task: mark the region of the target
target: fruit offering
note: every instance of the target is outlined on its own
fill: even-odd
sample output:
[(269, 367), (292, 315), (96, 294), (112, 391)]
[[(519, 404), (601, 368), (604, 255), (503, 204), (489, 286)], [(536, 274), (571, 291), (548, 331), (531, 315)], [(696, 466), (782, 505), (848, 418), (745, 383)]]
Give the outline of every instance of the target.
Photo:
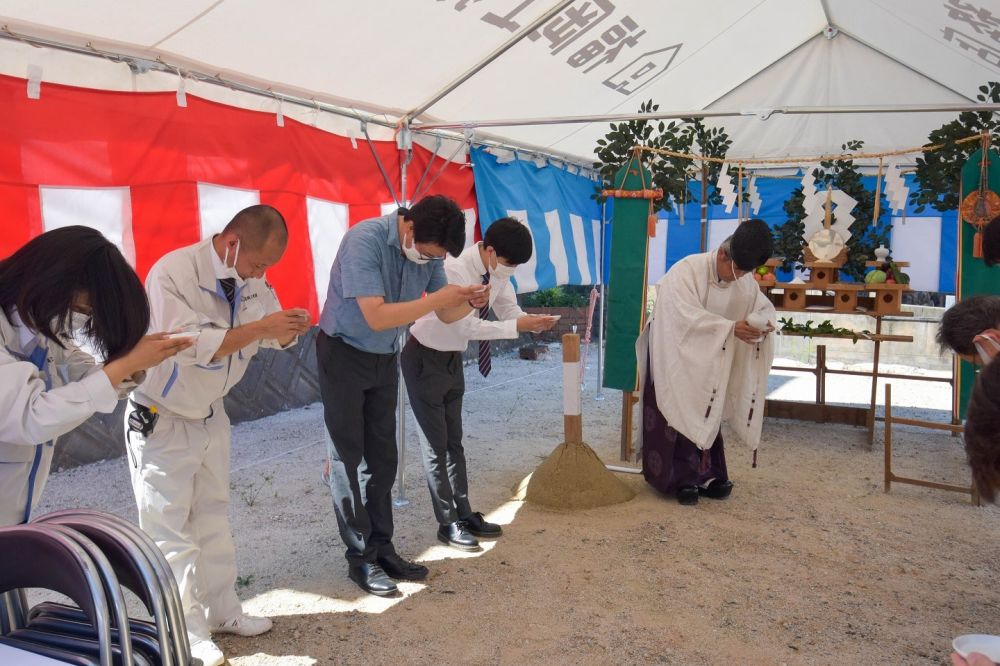
[(762, 283), (773, 284), (777, 281), (775, 275), (767, 265), (761, 265), (753, 271), (753, 276), (755, 280)]
[(887, 282), (888, 276), (886, 272), (882, 270), (877, 269), (869, 272), (865, 277), (865, 284), (882, 284)]

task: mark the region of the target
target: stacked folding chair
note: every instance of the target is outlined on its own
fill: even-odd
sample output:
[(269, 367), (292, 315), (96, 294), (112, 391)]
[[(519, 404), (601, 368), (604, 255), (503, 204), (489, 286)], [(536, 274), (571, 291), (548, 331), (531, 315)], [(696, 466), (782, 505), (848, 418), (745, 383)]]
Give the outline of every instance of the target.
[[(109, 666), (192, 666), (199, 663), (191, 658), (178, 589), (168, 565), (157, 545), (135, 525), (110, 514), (85, 510), (65, 510), (41, 516), (31, 524), (0, 528), (0, 632), (0, 644), (71, 664)], [(46, 601), (28, 609), (22, 589), (45, 588), (68, 596), (75, 605)], [(129, 618), (122, 588), (132, 591), (145, 606), (153, 621)]]

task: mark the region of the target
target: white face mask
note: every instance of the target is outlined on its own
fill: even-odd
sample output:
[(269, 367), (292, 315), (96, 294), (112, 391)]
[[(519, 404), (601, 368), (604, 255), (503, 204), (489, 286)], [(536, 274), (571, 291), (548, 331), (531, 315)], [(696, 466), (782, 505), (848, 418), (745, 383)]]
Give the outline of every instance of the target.
[(404, 240), (403, 251), (406, 258), (410, 261), (416, 264), (425, 264), (432, 260), (426, 256), (415, 247), (415, 243), (413, 239), (412, 231), (408, 235), (409, 239), (409, 243), (407, 246), (407, 236), (404, 235)]
[(418, 264), (426, 264), (430, 260), (426, 258), (413, 246), (403, 247), (404, 253), (407, 259), (412, 262)]
[(1000, 350), (1000, 344), (989, 335), (980, 334), (974, 338), (974, 345), (983, 363), (987, 364), (991, 363)]
[(83, 330), (88, 324), (90, 322), (91, 316), (86, 314), (75, 311), (71, 313), (70, 322), (70, 330), (75, 333)]
[(229, 247), (227, 244), (223, 260), (223, 264), (225, 268), (226, 277), (230, 277), (236, 279), (238, 283), (242, 283), (242, 279), (236, 269), (236, 265), (240, 250), (241, 242), (239, 238), (237, 238), (232, 265), (229, 264)]
[(517, 266), (506, 266), (497, 261), (496, 266), (490, 267), (488, 272), (491, 274), (491, 278), (502, 280), (509, 280), (514, 274), (516, 270)]

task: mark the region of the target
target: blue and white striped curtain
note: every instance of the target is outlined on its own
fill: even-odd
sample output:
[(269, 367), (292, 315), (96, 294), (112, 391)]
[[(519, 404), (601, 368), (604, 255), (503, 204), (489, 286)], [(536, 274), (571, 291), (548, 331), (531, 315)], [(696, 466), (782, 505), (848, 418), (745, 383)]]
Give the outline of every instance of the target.
[(527, 225), (534, 240), (534, 256), (515, 272), (514, 281), (519, 294), (566, 284), (579, 285), (599, 284), (602, 246), (601, 208), (591, 197), (595, 191), (596, 183), (588, 178), (559, 167), (515, 158), (502, 162), (484, 148), (473, 148), (471, 153), (481, 228), (485, 232), (492, 222), (502, 217), (514, 217)]

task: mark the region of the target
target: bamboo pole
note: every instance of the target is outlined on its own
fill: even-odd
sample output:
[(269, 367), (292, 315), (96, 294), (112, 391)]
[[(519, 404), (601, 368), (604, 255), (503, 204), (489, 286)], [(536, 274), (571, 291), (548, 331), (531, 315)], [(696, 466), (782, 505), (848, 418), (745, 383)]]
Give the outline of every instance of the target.
[(877, 178), (875, 192), (875, 201), (873, 217), (873, 226), (877, 227), (880, 215), (881, 192), (881, 188), (883, 172), (883, 162), (884, 158), (880, 156), (877, 174)]
[(708, 177), (708, 168), (707, 163), (703, 162), (701, 169), (701, 235), (700, 252), (705, 252), (707, 249), (707, 225), (708, 203), (707, 195)]

